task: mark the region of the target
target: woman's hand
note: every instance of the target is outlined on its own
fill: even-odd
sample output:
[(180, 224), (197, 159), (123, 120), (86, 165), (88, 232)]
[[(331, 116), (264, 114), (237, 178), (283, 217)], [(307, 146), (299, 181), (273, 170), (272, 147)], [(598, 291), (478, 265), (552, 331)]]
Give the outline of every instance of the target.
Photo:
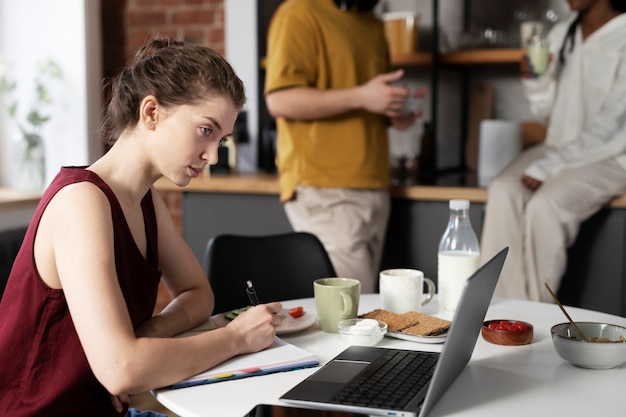
[(128, 394), (124, 395), (115, 395), (109, 394), (110, 396), (111, 401), (115, 410), (119, 413), (123, 412), (124, 410), (124, 405), (129, 405), (131, 400), (131, 395)]
[(525, 186), (531, 190), (535, 191), (536, 190), (542, 185), (542, 181), (540, 181), (534, 178), (527, 175), (523, 175), (522, 178), (522, 182)]
[(534, 78), (535, 76), (529, 56), (526, 54), (524, 54), (520, 62), (520, 74), (522, 78)]
[(285, 318), (277, 314), (282, 310), (282, 304), (275, 302), (264, 304), (253, 307), (239, 315), (226, 326), (236, 332), (244, 343), (241, 347), (243, 353), (259, 351), (269, 346), (273, 342), (276, 332), (276, 327), (280, 325)]
[[(529, 54), (524, 54), (520, 62), (520, 74), (522, 78), (528, 79), (533, 78), (537, 78), (539, 75), (535, 73), (533, 66), (528, 55)], [(552, 62), (553, 55), (550, 52), (548, 59), (548, 64)]]

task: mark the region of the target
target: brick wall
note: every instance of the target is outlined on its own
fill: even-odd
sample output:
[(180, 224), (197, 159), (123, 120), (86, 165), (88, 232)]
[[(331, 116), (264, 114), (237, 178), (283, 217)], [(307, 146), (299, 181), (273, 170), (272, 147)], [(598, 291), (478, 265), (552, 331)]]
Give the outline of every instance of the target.
[[(139, 47), (148, 40), (159, 35), (172, 37), (178, 39), (192, 39), (210, 47), (224, 55), (225, 50), (224, 39), (224, 0), (103, 0), (101, 4), (104, 77), (109, 78), (115, 75), (125, 64)], [(181, 192), (159, 192), (164, 199), (177, 226), (181, 231)], [(171, 300), (165, 289), (161, 288), (155, 311), (159, 311)]]
[(127, 0), (124, 16), (126, 20), (125, 25), (127, 32), (125, 37), (126, 43), (126, 53), (128, 57), (142, 44), (156, 35), (170, 36), (179, 39), (192, 39), (200, 42), (224, 54), (224, 7), (223, 0)]

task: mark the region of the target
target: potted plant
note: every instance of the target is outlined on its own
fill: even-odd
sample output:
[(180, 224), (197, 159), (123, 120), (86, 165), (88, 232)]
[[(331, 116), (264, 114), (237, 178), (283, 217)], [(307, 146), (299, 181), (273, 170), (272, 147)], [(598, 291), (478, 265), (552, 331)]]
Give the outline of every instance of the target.
[(45, 181), (45, 157), (43, 140), (40, 133), (43, 126), (50, 120), (50, 115), (46, 112), (53, 100), (49, 88), (49, 83), (61, 78), (62, 72), (60, 68), (53, 60), (49, 59), (37, 63), (37, 70), (34, 81), (34, 96), (29, 107), (26, 111), (24, 120), (20, 120), (20, 98), (15, 94), (16, 82), (9, 77), (10, 64), (0, 57), (0, 97), (4, 98), (7, 113), (11, 119), (16, 121), (21, 137), (18, 158), (19, 173), (20, 177), (18, 187), (26, 191), (39, 191), (43, 188)]

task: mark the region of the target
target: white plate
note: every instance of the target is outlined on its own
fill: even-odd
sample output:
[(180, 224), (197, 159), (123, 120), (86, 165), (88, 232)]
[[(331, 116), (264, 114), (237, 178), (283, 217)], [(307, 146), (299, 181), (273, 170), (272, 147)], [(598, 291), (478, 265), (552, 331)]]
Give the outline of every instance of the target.
[(403, 333), (401, 332), (389, 331), (385, 334), (387, 336), (404, 340), (416, 342), (421, 343), (431, 343), (429, 344), (443, 343), (447, 336), (447, 332), (441, 335), (433, 336), (422, 336)]
[[(304, 310), (302, 317), (296, 318), (291, 317), (288, 313), (288, 309), (281, 309), (280, 315), (284, 316), (283, 322), (276, 329), (276, 335), (282, 335), (292, 333), (306, 329), (316, 322), (316, 315)], [(223, 316), (228, 313), (224, 313), (214, 316), (211, 320), (215, 327), (225, 327), (230, 321)], [(206, 328), (211, 326), (205, 326)]]
[(276, 328), (276, 334), (281, 335), (295, 332), (300, 331), (306, 329), (316, 322), (316, 315), (309, 312), (305, 311), (301, 317), (297, 318), (291, 317), (288, 313), (288, 309), (284, 309), (278, 314), (285, 316), (281, 325)]

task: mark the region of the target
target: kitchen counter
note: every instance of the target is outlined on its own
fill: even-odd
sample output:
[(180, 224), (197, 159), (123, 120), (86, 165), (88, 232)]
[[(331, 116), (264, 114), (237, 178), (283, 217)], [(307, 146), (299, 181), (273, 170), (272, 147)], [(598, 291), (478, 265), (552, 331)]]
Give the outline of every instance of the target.
[[(0, 284), (2, 284), (2, 279), (7, 277), (14, 254), (14, 248), (19, 247), (22, 238), (26, 227), (29, 223), (32, 217), (41, 197), (41, 193), (24, 192), (14, 189), (6, 187), (0, 187), (0, 258), (5, 258), (0, 260)], [(7, 260), (12, 260), (8, 264)]]
[[(202, 263), (207, 242), (211, 237), (222, 234), (260, 235), (284, 233), (292, 231), (278, 197), (279, 189), (277, 174), (263, 173), (241, 173), (237, 174), (220, 174), (194, 179), (188, 186), (181, 188), (163, 179), (156, 183), (157, 190), (180, 195), (180, 210), (183, 236), (198, 259)], [(480, 239), (487, 195), (486, 188), (454, 185), (461, 183), (453, 178), (441, 179), (442, 184), (435, 186), (416, 185), (412, 186), (395, 186), (391, 188), (392, 204), (381, 268), (410, 267), (422, 270), (426, 276), (436, 279), (438, 241), (447, 223), (449, 214), (448, 199), (463, 198), (471, 201), (470, 212), (471, 223)], [(626, 251), (626, 196), (621, 196), (583, 223), (577, 241), (569, 251), (567, 271), (557, 296), (566, 304), (626, 316), (626, 301), (622, 296), (626, 283), (626, 268), (620, 255)]]
[(24, 192), (14, 189), (6, 187), (0, 187), (0, 209), (9, 209), (34, 206), (37, 205), (41, 197), (41, 193)]
[[(189, 185), (181, 188), (162, 178), (156, 184), (157, 189), (165, 191), (201, 192), (228, 193), (265, 194), (278, 196), (279, 192), (278, 176), (274, 174), (262, 173), (238, 173), (236, 174), (217, 174), (209, 176), (202, 176), (191, 181)], [(392, 186), (391, 191), (392, 197), (414, 200), (445, 201), (454, 198), (463, 198), (475, 202), (485, 202), (487, 198), (486, 189), (475, 187), (449, 186), (417, 186)]]
[[(226, 193), (241, 193), (279, 195), (278, 175), (265, 173), (243, 173), (226, 175), (221, 174), (208, 177), (201, 177), (194, 180), (187, 186), (181, 188), (162, 178), (156, 182), (156, 188), (163, 191), (207, 192)], [(464, 186), (436, 186), (415, 185), (411, 186), (395, 186), (391, 188), (392, 197), (410, 200), (445, 201), (455, 198), (467, 199), (473, 202), (485, 203), (487, 199), (487, 192), (485, 188)], [(6, 187), (0, 187), (0, 209), (35, 206), (41, 197), (41, 193), (24, 192)], [(613, 199), (609, 206), (615, 208), (626, 208), (626, 195)]]
[[(237, 173), (235, 174), (216, 174), (206, 177), (200, 177), (191, 181), (188, 186), (181, 188), (162, 178), (156, 184), (157, 189), (165, 191), (230, 193), (278, 195), (279, 191), (278, 178), (276, 174), (260, 173)], [(417, 185), (410, 186), (392, 186), (391, 191), (392, 197), (400, 199), (431, 201), (446, 201), (459, 198), (466, 199), (476, 203), (487, 203), (487, 190), (481, 187), (461, 186), (447, 186), (439, 185), (435, 186)], [(626, 194), (613, 200), (608, 206), (615, 208), (626, 208)]]

